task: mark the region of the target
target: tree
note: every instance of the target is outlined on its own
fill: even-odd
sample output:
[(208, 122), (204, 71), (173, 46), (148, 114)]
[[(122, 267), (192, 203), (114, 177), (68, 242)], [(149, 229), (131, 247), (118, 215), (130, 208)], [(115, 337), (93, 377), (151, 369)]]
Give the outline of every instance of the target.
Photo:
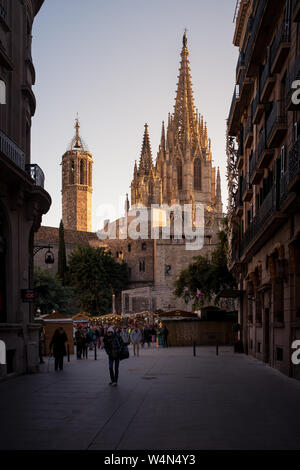
[(64, 236), (64, 228), (62, 220), (61, 219), (59, 230), (59, 240), (58, 261), (58, 270), (57, 274), (61, 281), (63, 285), (66, 283), (67, 263), (66, 256), (66, 252)]
[(227, 289), (231, 289), (235, 287), (235, 281), (228, 269), (227, 262), (228, 243), (227, 238), (227, 222), (225, 219), (224, 224), (224, 229), (218, 233), (218, 244), (216, 249), (212, 252), (210, 258), (208, 255), (195, 257), (195, 262), (189, 265), (187, 269), (183, 270), (175, 282), (175, 296), (188, 300), (192, 299), (194, 302), (194, 306), (200, 305), (201, 306), (206, 302), (210, 302), (214, 300), (215, 304), (218, 304), (220, 296), (223, 290)]
[(35, 300), (34, 305), (35, 312), (38, 306), (41, 310), (42, 314), (50, 314), (53, 309), (57, 312), (68, 315), (76, 313), (78, 309), (76, 309), (75, 296), (74, 292), (72, 288), (63, 286), (60, 279), (48, 271), (39, 268), (35, 268), (34, 273)]
[(102, 247), (95, 248), (88, 246), (78, 246), (71, 254), (69, 261), (69, 275), (70, 283), (76, 292), (80, 306), (84, 310), (94, 315), (110, 313), (112, 306), (112, 288), (116, 295), (128, 287), (128, 269), (126, 263), (121, 264), (115, 261), (110, 252)]

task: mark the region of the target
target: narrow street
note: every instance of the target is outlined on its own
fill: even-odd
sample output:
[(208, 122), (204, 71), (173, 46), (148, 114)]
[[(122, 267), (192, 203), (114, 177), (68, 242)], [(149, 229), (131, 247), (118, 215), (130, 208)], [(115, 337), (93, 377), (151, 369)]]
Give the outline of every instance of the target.
[(230, 347), (221, 347), (219, 357), (211, 347), (197, 348), (197, 356), (193, 357), (192, 348), (182, 348), (142, 350), (139, 358), (131, 357), (120, 364), (119, 386), (115, 389), (109, 386), (107, 355), (102, 350), (96, 362), (91, 351), (88, 360), (77, 361), (73, 355), (62, 373), (54, 372), (53, 361), (49, 373), (45, 364), (39, 375), (23, 376), (0, 384), (0, 449), (46, 449), (110, 450), (167, 449), (300, 449), (300, 383), (283, 375), (264, 364), (244, 355), (234, 355)]

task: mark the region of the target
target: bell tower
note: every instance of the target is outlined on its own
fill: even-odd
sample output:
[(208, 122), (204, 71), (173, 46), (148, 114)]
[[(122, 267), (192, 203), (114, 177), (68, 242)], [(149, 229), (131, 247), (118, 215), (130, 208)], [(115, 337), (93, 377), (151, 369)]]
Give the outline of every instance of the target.
[(67, 150), (62, 157), (62, 218), (65, 229), (71, 230), (91, 232), (92, 177), (92, 165), (93, 163), (92, 156), (79, 133), (80, 125), (77, 117), (75, 124), (75, 134)]

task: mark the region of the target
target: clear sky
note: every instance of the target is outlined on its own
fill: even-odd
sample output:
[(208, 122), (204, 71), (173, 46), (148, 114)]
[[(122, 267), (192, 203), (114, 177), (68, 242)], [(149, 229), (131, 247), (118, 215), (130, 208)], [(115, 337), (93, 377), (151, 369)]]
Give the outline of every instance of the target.
[(161, 123), (173, 110), (184, 28), (188, 30), (187, 35), (195, 103), (208, 125), (208, 133), (212, 140), (214, 166), (220, 166), (224, 209), (227, 203), (226, 164), (225, 142), (226, 124), (233, 92), (238, 51), (232, 44), (234, 29), (233, 19), (236, 0), (46, 0), (35, 21), (33, 32), (33, 57), (37, 78), (34, 90), (37, 100), (37, 112), (33, 119), (32, 136), (32, 162), (40, 165), (46, 176), (45, 189), (50, 193), (53, 202), (49, 213), (43, 217), (43, 225), (58, 226), (61, 216), (61, 158), (74, 134), (75, 117), (78, 111), (81, 127), (80, 132), (94, 157), (93, 176), (93, 231), (101, 228), (97, 210), (102, 203), (112, 203), (116, 208), (118, 217), (122, 215), (119, 199), (129, 193), (135, 160), (139, 159), (145, 122), (148, 122), (153, 156), (155, 160), (160, 139)]

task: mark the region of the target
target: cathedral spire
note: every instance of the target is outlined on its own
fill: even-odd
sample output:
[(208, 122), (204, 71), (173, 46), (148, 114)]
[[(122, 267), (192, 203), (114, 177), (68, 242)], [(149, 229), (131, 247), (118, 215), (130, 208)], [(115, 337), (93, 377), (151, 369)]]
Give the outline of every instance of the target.
[(164, 155), (165, 153), (166, 147), (165, 130), (164, 121), (162, 121), (162, 128), (161, 135), (160, 148), (163, 152)]
[(151, 151), (150, 140), (148, 130), (148, 124), (146, 123), (144, 127), (145, 127), (143, 142), (140, 160), (139, 165), (139, 171), (145, 174), (149, 174), (151, 170), (153, 167), (152, 155)]
[(187, 46), (187, 41), (186, 30), (183, 37), (183, 45), (181, 53), (181, 60), (179, 73), (179, 77), (176, 95), (173, 118), (175, 134), (181, 143), (185, 142), (186, 134), (190, 134), (194, 138), (197, 133), (195, 114), (195, 110), (192, 87), (189, 59), (189, 52)]

